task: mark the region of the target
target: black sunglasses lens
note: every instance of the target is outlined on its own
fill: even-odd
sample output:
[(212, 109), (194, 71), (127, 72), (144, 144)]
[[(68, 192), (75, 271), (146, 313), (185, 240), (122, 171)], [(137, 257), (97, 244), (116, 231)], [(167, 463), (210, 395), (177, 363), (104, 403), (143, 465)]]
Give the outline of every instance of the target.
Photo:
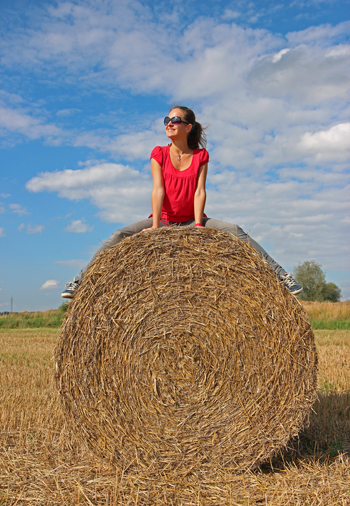
[(182, 121), (180, 117), (176, 116), (172, 118), (169, 117), (165, 117), (164, 119), (164, 123), (165, 127), (170, 121), (173, 124), (180, 124)]

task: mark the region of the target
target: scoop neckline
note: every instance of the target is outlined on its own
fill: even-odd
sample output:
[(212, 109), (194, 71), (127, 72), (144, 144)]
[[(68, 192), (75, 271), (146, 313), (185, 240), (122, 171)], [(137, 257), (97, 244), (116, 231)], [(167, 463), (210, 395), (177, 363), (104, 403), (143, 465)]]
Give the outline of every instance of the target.
[(193, 162), (194, 152), (194, 148), (193, 151), (190, 165), (185, 169), (181, 170), (178, 169), (173, 165), (170, 154), (170, 146), (172, 145), (168, 145), (168, 150), (169, 160), (172, 167), (175, 171), (181, 173), (186, 171), (191, 168)]

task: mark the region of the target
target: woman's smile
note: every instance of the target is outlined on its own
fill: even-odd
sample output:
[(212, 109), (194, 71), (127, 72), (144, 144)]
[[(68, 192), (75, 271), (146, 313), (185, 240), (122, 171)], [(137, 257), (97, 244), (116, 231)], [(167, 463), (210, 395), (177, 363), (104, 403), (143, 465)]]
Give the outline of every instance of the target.
[(167, 135), (171, 135), (177, 132), (178, 130), (178, 126), (176, 125), (172, 125), (174, 124), (169, 123), (169, 125), (167, 125), (166, 129), (166, 133)]

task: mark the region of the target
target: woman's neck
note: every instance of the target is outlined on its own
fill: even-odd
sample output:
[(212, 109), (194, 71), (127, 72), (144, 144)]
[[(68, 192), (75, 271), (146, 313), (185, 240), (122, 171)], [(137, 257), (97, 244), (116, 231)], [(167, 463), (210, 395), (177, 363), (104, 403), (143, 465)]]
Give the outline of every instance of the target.
[(191, 154), (192, 152), (193, 151), (189, 148), (186, 139), (185, 141), (181, 139), (175, 139), (177, 140), (172, 140), (171, 147), (172, 151), (176, 154), (180, 154), (185, 153)]

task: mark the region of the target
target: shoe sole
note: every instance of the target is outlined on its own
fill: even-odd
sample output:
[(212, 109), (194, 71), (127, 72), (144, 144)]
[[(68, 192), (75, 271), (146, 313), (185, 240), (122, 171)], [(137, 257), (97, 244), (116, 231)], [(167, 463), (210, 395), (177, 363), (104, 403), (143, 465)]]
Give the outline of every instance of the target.
[(74, 294), (66, 293), (62, 293), (61, 296), (62, 298), (66, 298), (73, 299)]
[(293, 291), (289, 292), (293, 295), (296, 295), (302, 292), (303, 290), (303, 288), (302, 288), (298, 290), (291, 292)]

